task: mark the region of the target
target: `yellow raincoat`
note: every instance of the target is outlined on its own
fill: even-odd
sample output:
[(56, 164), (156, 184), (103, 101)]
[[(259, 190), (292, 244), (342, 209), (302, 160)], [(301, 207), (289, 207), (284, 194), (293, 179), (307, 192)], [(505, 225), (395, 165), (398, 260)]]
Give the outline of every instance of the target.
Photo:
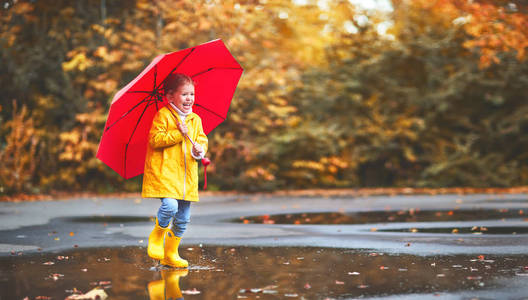
[[(199, 201), (198, 192), (198, 161), (192, 157), (191, 153), (192, 149), (192, 145), (190, 141), (182, 135), (177, 126), (177, 122), (182, 122), (177, 112), (167, 105), (159, 110), (155, 116), (149, 134), (149, 141), (147, 148), (142, 189), (142, 197), (149, 198), (172, 198), (180, 200), (195, 201)], [(190, 113), (185, 119), (189, 137), (202, 146), (205, 152), (207, 152), (208, 140), (202, 128), (201, 118), (196, 113)]]

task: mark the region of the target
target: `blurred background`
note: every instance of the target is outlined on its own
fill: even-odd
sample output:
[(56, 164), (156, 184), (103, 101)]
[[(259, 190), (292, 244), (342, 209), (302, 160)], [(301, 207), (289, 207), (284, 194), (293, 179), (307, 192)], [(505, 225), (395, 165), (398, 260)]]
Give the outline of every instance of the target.
[(140, 190), (141, 176), (125, 181), (95, 157), (111, 99), (117, 91), (141, 72), (157, 54), (176, 51), (221, 37), (245, 70), (234, 97), (227, 120), (209, 135), (211, 165), (208, 169), (208, 190), (268, 191), (280, 189), (365, 187), (507, 187), (528, 185), (528, 63), (526, 59), (528, 44), (528, 1), (430, 0), (372, 0), (328, 1), (295, 0), (209, 1), (179, 0), (32, 0), (2, 0), (0, 6), (0, 195), (49, 193), (54, 191), (135, 192)]

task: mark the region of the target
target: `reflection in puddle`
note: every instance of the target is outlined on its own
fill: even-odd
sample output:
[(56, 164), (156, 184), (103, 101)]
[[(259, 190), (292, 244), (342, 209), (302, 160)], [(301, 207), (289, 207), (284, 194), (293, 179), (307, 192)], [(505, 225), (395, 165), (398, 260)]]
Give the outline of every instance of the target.
[(1, 290), (0, 299), (35, 299), (38, 295), (62, 300), (76, 290), (84, 293), (98, 286), (104, 288), (110, 299), (163, 299), (183, 297), (190, 299), (234, 299), (238, 298), (261, 299), (314, 299), (398, 295), (422, 293), (446, 293), (460, 291), (506, 289), (513, 280), (528, 277), (528, 256), (469, 256), (465, 255), (430, 257), (361, 252), (353, 250), (309, 248), (201, 247), (183, 248), (181, 253), (192, 265), (188, 271), (153, 268), (154, 262), (147, 257), (145, 248), (129, 247), (126, 248), (78, 250), (65, 252), (59, 254), (27, 255), (0, 258), (0, 280)]
[[(189, 271), (185, 269), (184, 270), (174, 269), (165, 269), (160, 271), (161, 273), (161, 280), (152, 281), (148, 283), (148, 295), (150, 300), (167, 299), (183, 299), (183, 295), (179, 283), (180, 277), (186, 277)], [(195, 290), (191, 291), (183, 291), (187, 294), (191, 293), (198, 294), (202, 292)]]
[(241, 217), (233, 221), (244, 223), (283, 224), (356, 224), (379, 223), (406, 222), (432, 222), (455, 221), (490, 220), (510, 218), (527, 218), (523, 209), (494, 209), (462, 210), (434, 210), (436, 211), (427, 210), (409, 209), (411, 210), (391, 211), (380, 211), (362, 212), (344, 213), (338, 212), (316, 213), (285, 214), (257, 216), (251, 217)]
[(410, 232), (417, 233), (415, 232), (430, 233), (449, 233), (458, 234), (456, 233), (465, 234), (506, 234), (510, 235), (521, 234), (528, 234), (528, 227), (514, 226), (474, 226), (472, 227), (448, 227), (426, 228), (411, 228), (391, 229), (387, 229), (379, 230), (377, 231), (394, 232)]

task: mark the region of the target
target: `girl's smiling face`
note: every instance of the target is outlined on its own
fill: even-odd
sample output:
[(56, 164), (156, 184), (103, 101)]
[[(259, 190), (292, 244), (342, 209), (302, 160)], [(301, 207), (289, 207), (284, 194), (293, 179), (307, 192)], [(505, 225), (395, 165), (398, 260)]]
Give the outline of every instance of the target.
[(192, 107), (194, 103), (194, 99), (195, 93), (194, 84), (186, 83), (178, 88), (177, 90), (170, 92), (167, 96), (169, 103), (173, 103), (181, 112), (185, 113), (189, 113), (192, 111)]

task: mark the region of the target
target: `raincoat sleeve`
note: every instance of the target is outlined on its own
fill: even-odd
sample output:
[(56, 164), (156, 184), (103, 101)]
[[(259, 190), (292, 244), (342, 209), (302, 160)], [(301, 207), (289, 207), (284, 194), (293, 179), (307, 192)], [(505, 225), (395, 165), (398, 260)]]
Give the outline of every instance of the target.
[(152, 148), (158, 148), (170, 146), (182, 142), (183, 136), (178, 129), (170, 129), (168, 119), (162, 114), (158, 112), (154, 118), (150, 131), (149, 136), (149, 143)]

